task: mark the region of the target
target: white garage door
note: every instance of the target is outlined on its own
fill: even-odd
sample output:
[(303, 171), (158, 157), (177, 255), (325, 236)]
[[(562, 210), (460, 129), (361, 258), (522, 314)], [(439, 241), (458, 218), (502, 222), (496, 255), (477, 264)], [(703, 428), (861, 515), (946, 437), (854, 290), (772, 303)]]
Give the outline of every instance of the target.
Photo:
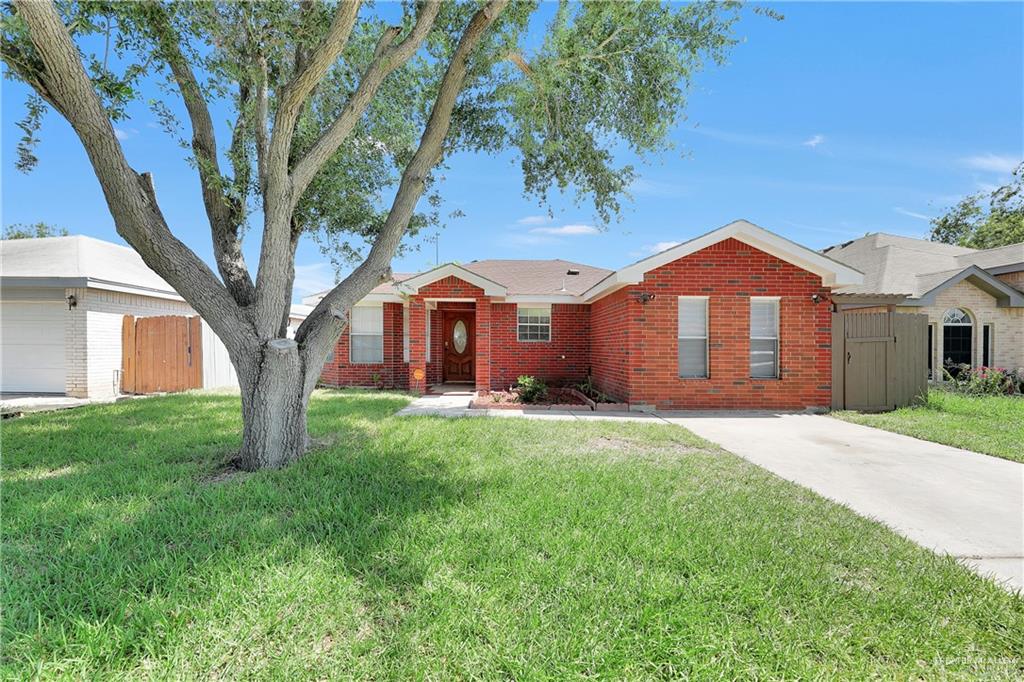
[(63, 303), (38, 301), (26, 302), (5, 301), (0, 308), (0, 327), (2, 331), (2, 374), (0, 378), (0, 388), (4, 393), (13, 392), (65, 393), (65, 318), (68, 313)]

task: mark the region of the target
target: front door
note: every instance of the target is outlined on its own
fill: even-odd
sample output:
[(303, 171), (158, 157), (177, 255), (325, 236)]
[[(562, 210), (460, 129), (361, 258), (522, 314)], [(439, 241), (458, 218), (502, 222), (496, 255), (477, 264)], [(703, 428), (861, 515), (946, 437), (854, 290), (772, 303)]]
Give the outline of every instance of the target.
[(475, 355), (474, 340), (474, 324), (475, 316), (474, 312), (446, 311), (444, 315), (444, 348), (443, 381), (461, 382), (466, 381), (474, 381), (474, 359)]

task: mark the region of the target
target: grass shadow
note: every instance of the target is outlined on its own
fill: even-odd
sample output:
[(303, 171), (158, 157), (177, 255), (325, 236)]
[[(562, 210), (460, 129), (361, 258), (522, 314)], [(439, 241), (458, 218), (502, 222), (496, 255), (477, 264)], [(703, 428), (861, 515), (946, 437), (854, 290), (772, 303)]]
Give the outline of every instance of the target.
[[(478, 488), (478, 482), (461, 479), (445, 469), (443, 461), (416, 452), (377, 444), (376, 436), (390, 414), (408, 402), (401, 395), (319, 392), (310, 406), (310, 429), (314, 437), (332, 433), (333, 445), (316, 449), (285, 470), (256, 473), (211, 484), (209, 480), (238, 446), (238, 421), (229, 403), (237, 397), (197, 394), (141, 401), (25, 419), (5, 429), (3, 620), (4, 664), (27, 670), (48, 660), (75, 660), (74, 643), (90, 642), (110, 662), (109, 672), (127, 673), (141, 666), (156, 653), (140, 645), (169, 637), (187, 639), (191, 619), (220, 615), (242, 651), (247, 641), (276, 635), (266, 631), (268, 621), (285, 630), (320, 620), (302, 607), (316, 608), (322, 589), (337, 589), (336, 603), (350, 605), (350, 613), (324, 619), (334, 624), (326, 630), (364, 629), (399, 618), (392, 606), (424, 581), (420, 554), (403, 550), (401, 538), (422, 518), (443, 514), (447, 506), (466, 503), (465, 491)], [(72, 675), (87, 672), (71, 667), (52, 671)], [(267, 621), (266, 610), (280, 612)]]

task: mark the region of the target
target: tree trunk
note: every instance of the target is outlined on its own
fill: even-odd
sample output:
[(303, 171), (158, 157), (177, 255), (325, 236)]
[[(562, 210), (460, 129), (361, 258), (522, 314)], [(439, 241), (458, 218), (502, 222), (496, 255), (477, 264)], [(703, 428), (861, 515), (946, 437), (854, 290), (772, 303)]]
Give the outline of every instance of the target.
[(259, 353), (243, 358), (241, 363), (236, 363), (242, 395), (243, 436), (241, 449), (237, 462), (239, 468), (250, 471), (286, 466), (303, 454), (309, 443), (306, 419), (308, 398), (304, 371), (296, 343), (289, 339), (275, 339), (266, 343)]

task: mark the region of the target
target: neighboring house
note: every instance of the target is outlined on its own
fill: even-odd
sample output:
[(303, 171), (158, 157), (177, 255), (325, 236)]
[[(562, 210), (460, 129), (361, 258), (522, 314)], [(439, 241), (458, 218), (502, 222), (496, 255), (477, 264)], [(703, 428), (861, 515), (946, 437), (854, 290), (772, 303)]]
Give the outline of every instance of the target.
[[(122, 366), (122, 323), (124, 316), (196, 315), (192, 308), (130, 248), (83, 236), (59, 237), (0, 241), (0, 330), (2, 346), (0, 389), (4, 393), (44, 393), (86, 398), (112, 397), (120, 391), (119, 377)], [(238, 382), (224, 347), (204, 321), (203, 326), (203, 387), (235, 386)]]
[(841, 309), (886, 309), (927, 314), (929, 321), (928, 346), (921, 351), (927, 353), (929, 370), (933, 379), (942, 379), (942, 368), (964, 364), (972, 366), (1024, 367), (1024, 243), (984, 250), (980, 250), (899, 236), (877, 233), (825, 249), (823, 254), (864, 272), (863, 283), (836, 288), (832, 296)]
[[(827, 299), (833, 287), (860, 284), (863, 278), (857, 270), (742, 220), (613, 272), (560, 260), (492, 260), (445, 265), (424, 273), (394, 276), (394, 281), (376, 288), (353, 308), (349, 326), (323, 371), (322, 380), (331, 385), (388, 385), (423, 392), (430, 384), (465, 381), (481, 391), (507, 388), (521, 374), (535, 375), (549, 381), (580, 381), (589, 375), (600, 390), (637, 408), (760, 408), (783, 409), (828, 408), (831, 400), (831, 307)], [(321, 294), (303, 300), (316, 305)]]

